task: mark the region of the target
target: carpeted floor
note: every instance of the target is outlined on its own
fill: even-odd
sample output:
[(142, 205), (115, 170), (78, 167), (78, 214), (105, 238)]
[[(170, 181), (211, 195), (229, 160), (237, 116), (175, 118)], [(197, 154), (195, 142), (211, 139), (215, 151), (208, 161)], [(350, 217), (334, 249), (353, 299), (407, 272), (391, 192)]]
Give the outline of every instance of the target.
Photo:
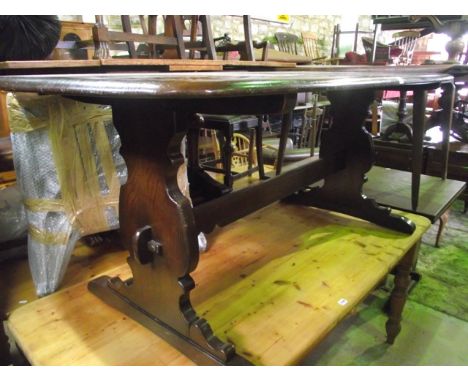
[(457, 201), (450, 210), (450, 217), (439, 248), (434, 247), (438, 224), (434, 224), (424, 236), (417, 265), (418, 272), (422, 274), (422, 278), (409, 295), (409, 299), (431, 308), (458, 318), (468, 322), (468, 213), (463, 214), (463, 205), (462, 201)]

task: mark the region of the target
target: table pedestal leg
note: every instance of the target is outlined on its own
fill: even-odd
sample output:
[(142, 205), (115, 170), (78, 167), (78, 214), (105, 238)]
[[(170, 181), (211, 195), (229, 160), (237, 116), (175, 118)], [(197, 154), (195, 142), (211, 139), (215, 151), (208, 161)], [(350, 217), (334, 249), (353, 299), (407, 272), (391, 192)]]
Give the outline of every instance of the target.
[(133, 272), (133, 279), (123, 281), (118, 278), (101, 277), (89, 283), (89, 289), (107, 303), (123, 312), (156, 333), (190, 358), (200, 364), (249, 364), (236, 354), (233, 345), (224, 343), (215, 336), (206, 320), (199, 318), (190, 301), (190, 291), (195, 286), (190, 274), (196, 267), (198, 262), (197, 232), (190, 200), (184, 197), (177, 184), (177, 172), (184, 159), (180, 152), (180, 144), (186, 132), (191, 115), (177, 115), (169, 110), (158, 110), (142, 101), (137, 101), (127, 104), (113, 105), (114, 123), (121, 136), (122, 144), (121, 152), (127, 164), (129, 176), (127, 184), (121, 189), (120, 204), (120, 223), (122, 240), (131, 253), (128, 262)]
[(371, 169), (374, 158), (372, 139), (370, 135), (363, 127), (369, 106), (374, 98), (373, 92), (366, 90), (355, 90), (339, 93), (331, 92), (327, 95), (331, 103), (331, 111), (333, 119), (331, 128), (323, 133), (320, 151), (320, 156), (333, 170), (331, 175), (325, 177), (323, 186), (305, 190), (287, 197), (285, 201), (293, 203), (317, 207), (332, 210), (361, 218), (404, 233), (412, 233), (415, 228), (414, 223), (404, 217), (391, 214), (391, 210), (380, 206), (373, 200), (362, 194), (362, 188), (365, 181), (365, 174)]

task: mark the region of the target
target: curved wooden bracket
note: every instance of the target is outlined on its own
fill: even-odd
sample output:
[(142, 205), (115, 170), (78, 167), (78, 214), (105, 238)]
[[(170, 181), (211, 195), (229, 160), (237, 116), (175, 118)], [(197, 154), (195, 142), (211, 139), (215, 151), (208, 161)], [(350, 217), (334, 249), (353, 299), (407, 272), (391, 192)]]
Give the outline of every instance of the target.
[(122, 140), (122, 154), (127, 164), (129, 176), (127, 183), (121, 190), (120, 201), (120, 227), (122, 240), (131, 253), (128, 261), (134, 278), (125, 281), (115, 278), (102, 277), (92, 281), (88, 288), (107, 303), (139, 322), (157, 334), (196, 362), (204, 365), (249, 364), (236, 354), (233, 345), (222, 342), (215, 336), (207, 322), (198, 316), (191, 304), (189, 292), (195, 287), (190, 273), (196, 268), (199, 256), (196, 225), (190, 200), (184, 196), (178, 185), (178, 171), (184, 160), (181, 154), (181, 142), (192, 119), (192, 113), (178, 113), (153, 107), (136, 102), (131, 102), (113, 108), (114, 123)]

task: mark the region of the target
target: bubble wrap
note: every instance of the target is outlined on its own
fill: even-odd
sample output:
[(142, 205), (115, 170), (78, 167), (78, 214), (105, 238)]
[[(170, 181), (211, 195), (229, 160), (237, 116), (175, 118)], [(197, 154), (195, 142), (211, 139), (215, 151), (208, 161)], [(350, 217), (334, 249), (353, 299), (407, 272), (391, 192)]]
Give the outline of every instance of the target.
[(25, 237), (27, 233), (27, 227), (26, 212), (22, 202), (22, 196), (17, 186), (12, 186), (0, 190), (0, 243)]
[[(118, 191), (127, 179), (127, 171), (124, 160), (119, 154), (120, 138), (113, 125), (110, 107), (84, 104), (59, 97), (20, 95), (8, 97), (10, 124), (15, 166), (18, 182), (25, 201), (27, 222), (29, 226), (28, 243), (28, 255), (31, 272), (37, 294), (41, 296), (54, 292), (59, 286), (64, 275), (76, 242), (82, 236), (118, 228)], [(64, 176), (68, 193), (84, 188), (85, 197), (93, 193), (86, 188), (92, 184), (92, 177), (97, 178), (100, 193), (76, 210), (55, 208), (53, 201), (61, 202), (64, 198)], [(105, 139), (109, 142), (112, 160), (112, 175), (118, 178), (117, 192), (111, 190), (109, 183), (109, 169), (104, 167), (105, 159), (102, 154), (102, 149)], [(178, 171), (178, 184), (183, 194), (190, 199), (186, 168), (184, 164)], [(100, 210), (105, 219), (106, 227), (94, 223), (93, 219), (82, 219), (81, 216)], [(206, 251), (207, 243), (204, 234), (200, 233), (198, 237), (200, 252)], [(97, 135), (103, 126), (106, 136)], [(97, 127), (92, 124), (102, 120), (102, 125)], [(110, 199), (110, 203), (102, 203), (101, 199)], [(75, 172), (83, 174), (80, 176), (69, 176)], [(184, 142), (180, 150), (185, 153)], [(88, 112), (89, 122), (85, 119)]]
[[(102, 231), (102, 227), (96, 227), (91, 224), (85, 225), (76, 217), (84, 211), (76, 211), (75, 215), (67, 211), (48, 211), (46, 206), (42, 208), (28, 208), (27, 201), (61, 200), (63, 197), (57, 167), (58, 161), (63, 161), (63, 157), (58, 155), (51, 141), (51, 134), (62, 129), (74, 129), (71, 117), (77, 106), (77, 102), (54, 97), (17, 97), (10, 96), (8, 100), (10, 117), (11, 135), (17, 179), (26, 204), (26, 216), (29, 227), (28, 242), (28, 257), (33, 280), (38, 295), (46, 295), (56, 290), (63, 277), (77, 240), (82, 236)], [(110, 107), (101, 107), (99, 112), (111, 150), (114, 169), (120, 185), (126, 183), (127, 171), (123, 158), (119, 155), (120, 139), (112, 123)], [(104, 197), (109, 194), (109, 189), (103, 169), (101, 157), (96, 147), (95, 127), (85, 124), (79, 128), (88, 130), (89, 142), (98, 180), (100, 196)], [(60, 163), (72, 172), (81, 169), (86, 176), (91, 175), (82, 166), (83, 157), (79, 145), (70, 145), (68, 140), (74, 136), (68, 133), (63, 142), (63, 150), (68, 150), (68, 158), (72, 158), (72, 163)], [(118, 193), (117, 191), (115, 203), (106, 205), (103, 212), (109, 230), (118, 228)], [(52, 126), (50, 105), (53, 105), (53, 112), (59, 112), (61, 127)], [(61, 111), (56, 110), (56, 106), (61, 106)], [(90, 209), (97, 207), (89, 204)], [(85, 188), (87, 179), (83, 179)]]

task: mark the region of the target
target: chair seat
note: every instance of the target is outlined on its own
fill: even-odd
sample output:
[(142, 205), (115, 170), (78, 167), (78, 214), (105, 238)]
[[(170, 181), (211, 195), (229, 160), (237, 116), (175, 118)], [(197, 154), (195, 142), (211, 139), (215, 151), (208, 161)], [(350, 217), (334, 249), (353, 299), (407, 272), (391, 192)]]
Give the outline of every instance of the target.
[(204, 121), (204, 127), (208, 129), (219, 129), (232, 127), (233, 131), (237, 131), (245, 129), (252, 128), (256, 127), (258, 123), (258, 118), (254, 115), (222, 115), (206, 114), (202, 114)]
[[(222, 133), (218, 137), (218, 149), (215, 151), (220, 151), (221, 158), (208, 162), (201, 166), (205, 170), (224, 173), (224, 184), (228, 189), (232, 189), (234, 180), (244, 176), (251, 175), (254, 171), (258, 171), (261, 179), (264, 179), (264, 173), (262, 153), (262, 127), (258, 116), (252, 115), (230, 115), (202, 114), (203, 124), (196, 128), (203, 127), (204, 129), (220, 131)], [(241, 173), (233, 173), (232, 169), (233, 163), (237, 166), (239, 161), (244, 162), (246, 159), (248, 170)], [(244, 137), (248, 143), (248, 147), (234, 149), (233, 140), (237, 140)], [(199, 162), (193, 158), (189, 160), (192, 165)], [(256, 153), (256, 167), (254, 164), (254, 150)], [(222, 163), (222, 168), (218, 168), (217, 163)], [(245, 134), (241, 134), (235, 133), (241, 131)], [(248, 134), (248, 139), (243, 136)], [(256, 150), (254, 144), (258, 147)]]

